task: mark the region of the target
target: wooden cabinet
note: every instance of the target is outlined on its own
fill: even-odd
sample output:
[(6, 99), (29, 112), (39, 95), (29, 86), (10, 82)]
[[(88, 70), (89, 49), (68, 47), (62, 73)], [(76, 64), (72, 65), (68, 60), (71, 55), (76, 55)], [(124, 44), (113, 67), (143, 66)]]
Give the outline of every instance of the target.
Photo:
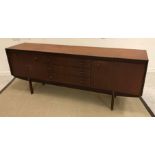
[(118, 95), (125, 96), (132, 96), (139, 97), (142, 95), (146, 72), (147, 68), (148, 60), (146, 51), (142, 50), (120, 49), (103, 48), (93, 47), (72, 46), (58, 45), (41, 44), (27, 43), (22, 44), (7, 48), (6, 50), (11, 71), (12, 75), (18, 78), (24, 79), (29, 81), (31, 93), (33, 94), (32, 81), (53, 84), (82, 89), (112, 94), (112, 98), (111, 109), (113, 109), (114, 97)]

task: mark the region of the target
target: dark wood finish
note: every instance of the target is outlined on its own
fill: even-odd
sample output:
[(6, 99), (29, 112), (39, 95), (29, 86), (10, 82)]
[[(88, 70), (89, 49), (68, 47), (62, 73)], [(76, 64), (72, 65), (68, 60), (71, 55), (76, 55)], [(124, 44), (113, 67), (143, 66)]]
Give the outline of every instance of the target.
[(112, 111), (114, 107), (115, 95), (114, 90), (112, 93), (111, 105), (111, 109)]
[(147, 54), (145, 50), (127, 49), (106, 48), (96, 47), (78, 46), (58, 45), (50, 44), (46, 44), (28, 43), (23, 43), (21, 44), (7, 48), (7, 49), (25, 51), (31, 51), (51, 53), (65, 54), (74, 55), (88, 56), (99, 57), (113, 58), (139, 60), (147, 60)]
[(142, 96), (143, 88), (145, 80), (146, 73), (148, 61), (147, 53), (143, 50), (125, 49), (117, 49), (107, 48), (91, 47), (73, 46), (57, 45), (41, 44), (27, 43), (22, 44), (7, 48), (6, 49), (7, 54), (11, 72), (13, 76), (23, 79), (28, 80), (30, 88), (31, 93), (33, 93), (32, 82), (33, 81), (58, 85), (88, 90), (110, 94), (112, 94), (111, 110), (113, 108), (114, 102), (114, 98), (119, 95), (124, 96), (131, 96), (138, 97)]
[(28, 81), (29, 81), (29, 86), (31, 94), (33, 94), (34, 91), (33, 90), (32, 82), (30, 78)]
[(126, 93), (134, 95), (138, 95), (140, 93), (142, 85), (141, 87), (138, 87), (142, 84), (144, 73), (145, 75), (145, 63), (137, 63), (139, 64), (124, 62), (115, 62), (103, 61), (99, 60), (101, 61), (95, 61), (93, 67), (93, 72), (94, 79), (93, 77), (94, 88), (102, 89), (103, 88), (110, 91), (110, 90), (114, 90), (115, 92), (122, 93)]
[(144, 106), (151, 116), (151, 117), (155, 117), (155, 115), (148, 105), (147, 104), (145, 100), (144, 101), (143, 97), (138, 98), (140, 99)]

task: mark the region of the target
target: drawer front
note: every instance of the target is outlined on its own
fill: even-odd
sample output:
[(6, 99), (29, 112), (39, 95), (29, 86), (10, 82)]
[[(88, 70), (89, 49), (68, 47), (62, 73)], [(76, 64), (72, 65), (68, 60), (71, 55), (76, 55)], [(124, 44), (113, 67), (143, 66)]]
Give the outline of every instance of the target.
[(146, 65), (145, 63), (135, 63), (119, 62), (101, 61), (95, 61), (93, 64), (93, 87), (99, 89), (107, 90), (110, 91), (114, 91), (119, 93), (137, 96), (140, 96), (142, 91), (143, 81), (145, 73)]
[(49, 77), (50, 81), (60, 82), (66, 84), (71, 84), (77, 86), (84, 86), (86, 87), (90, 86), (90, 70), (83, 69), (70, 67), (54, 66), (50, 68), (49, 69)]
[(48, 67), (48, 72), (51, 74), (59, 74), (63, 76), (63, 75), (67, 76), (80, 77), (86, 78), (90, 77), (90, 71), (89, 69), (81, 68), (71, 67), (67, 67), (57, 66), (53, 65), (53, 66)]
[(77, 86), (90, 87), (90, 79), (89, 78), (77, 77), (69, 76), (71, 77), (67, 76), (66, 77), (66, 83)]
[(78, 77), (77, 79), (77, 77), (67, 76), (63, 76), (56, 74), (51, 74), (53, 75), (49, 75), (49, 81), (54, 82), (65, 84), (68, 84), (76, 86), (89, 87), (90, 87), (90, 80), (85, 78)]
[(53, 66), (54, 65), (59, 66), (74, 67), (90, 68), (90, 61), (87, 59), (76, 57), (61, 55), (51, 55), (53, 56), (49, 56), (48, 61), (49, 61), (49, 65)]

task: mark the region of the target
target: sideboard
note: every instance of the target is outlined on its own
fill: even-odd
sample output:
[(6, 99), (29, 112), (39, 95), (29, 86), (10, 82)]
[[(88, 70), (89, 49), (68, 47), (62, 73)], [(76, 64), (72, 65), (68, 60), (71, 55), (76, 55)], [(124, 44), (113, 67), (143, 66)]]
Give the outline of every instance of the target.
[(115, 97), (117, 96), (138, 97), (142, 96), (148, 62), (147, 52), (144, 50), (129, 49), (109, 48), (78, 46), (59, 45), (51, 44), (24, 43), (23, 43), (21, 44), (6, 48), (6, 51), (11, 73), (15, 77), (29, 81), (29, 85), (31, 94), (33, 94), (33, 89), (32, 82), (39, 82), (57, 85), (87, 90), (104, 93), (112, 95), (111, 104), (111, 110), (113, 110)]

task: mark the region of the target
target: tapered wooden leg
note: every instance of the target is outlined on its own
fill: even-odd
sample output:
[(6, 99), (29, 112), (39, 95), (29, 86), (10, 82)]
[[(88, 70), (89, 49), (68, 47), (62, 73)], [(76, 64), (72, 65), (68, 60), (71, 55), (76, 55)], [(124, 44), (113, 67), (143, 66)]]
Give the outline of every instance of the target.
[(114, 100), (116, 96), (115, 95), (114, 90), (112, 93), (111, 106), (111, 110), (113, 110), (114, 106)]
[(33, 89), (32, 82), (29, 78), (29, 86), (31, 94), (33, 94)]

